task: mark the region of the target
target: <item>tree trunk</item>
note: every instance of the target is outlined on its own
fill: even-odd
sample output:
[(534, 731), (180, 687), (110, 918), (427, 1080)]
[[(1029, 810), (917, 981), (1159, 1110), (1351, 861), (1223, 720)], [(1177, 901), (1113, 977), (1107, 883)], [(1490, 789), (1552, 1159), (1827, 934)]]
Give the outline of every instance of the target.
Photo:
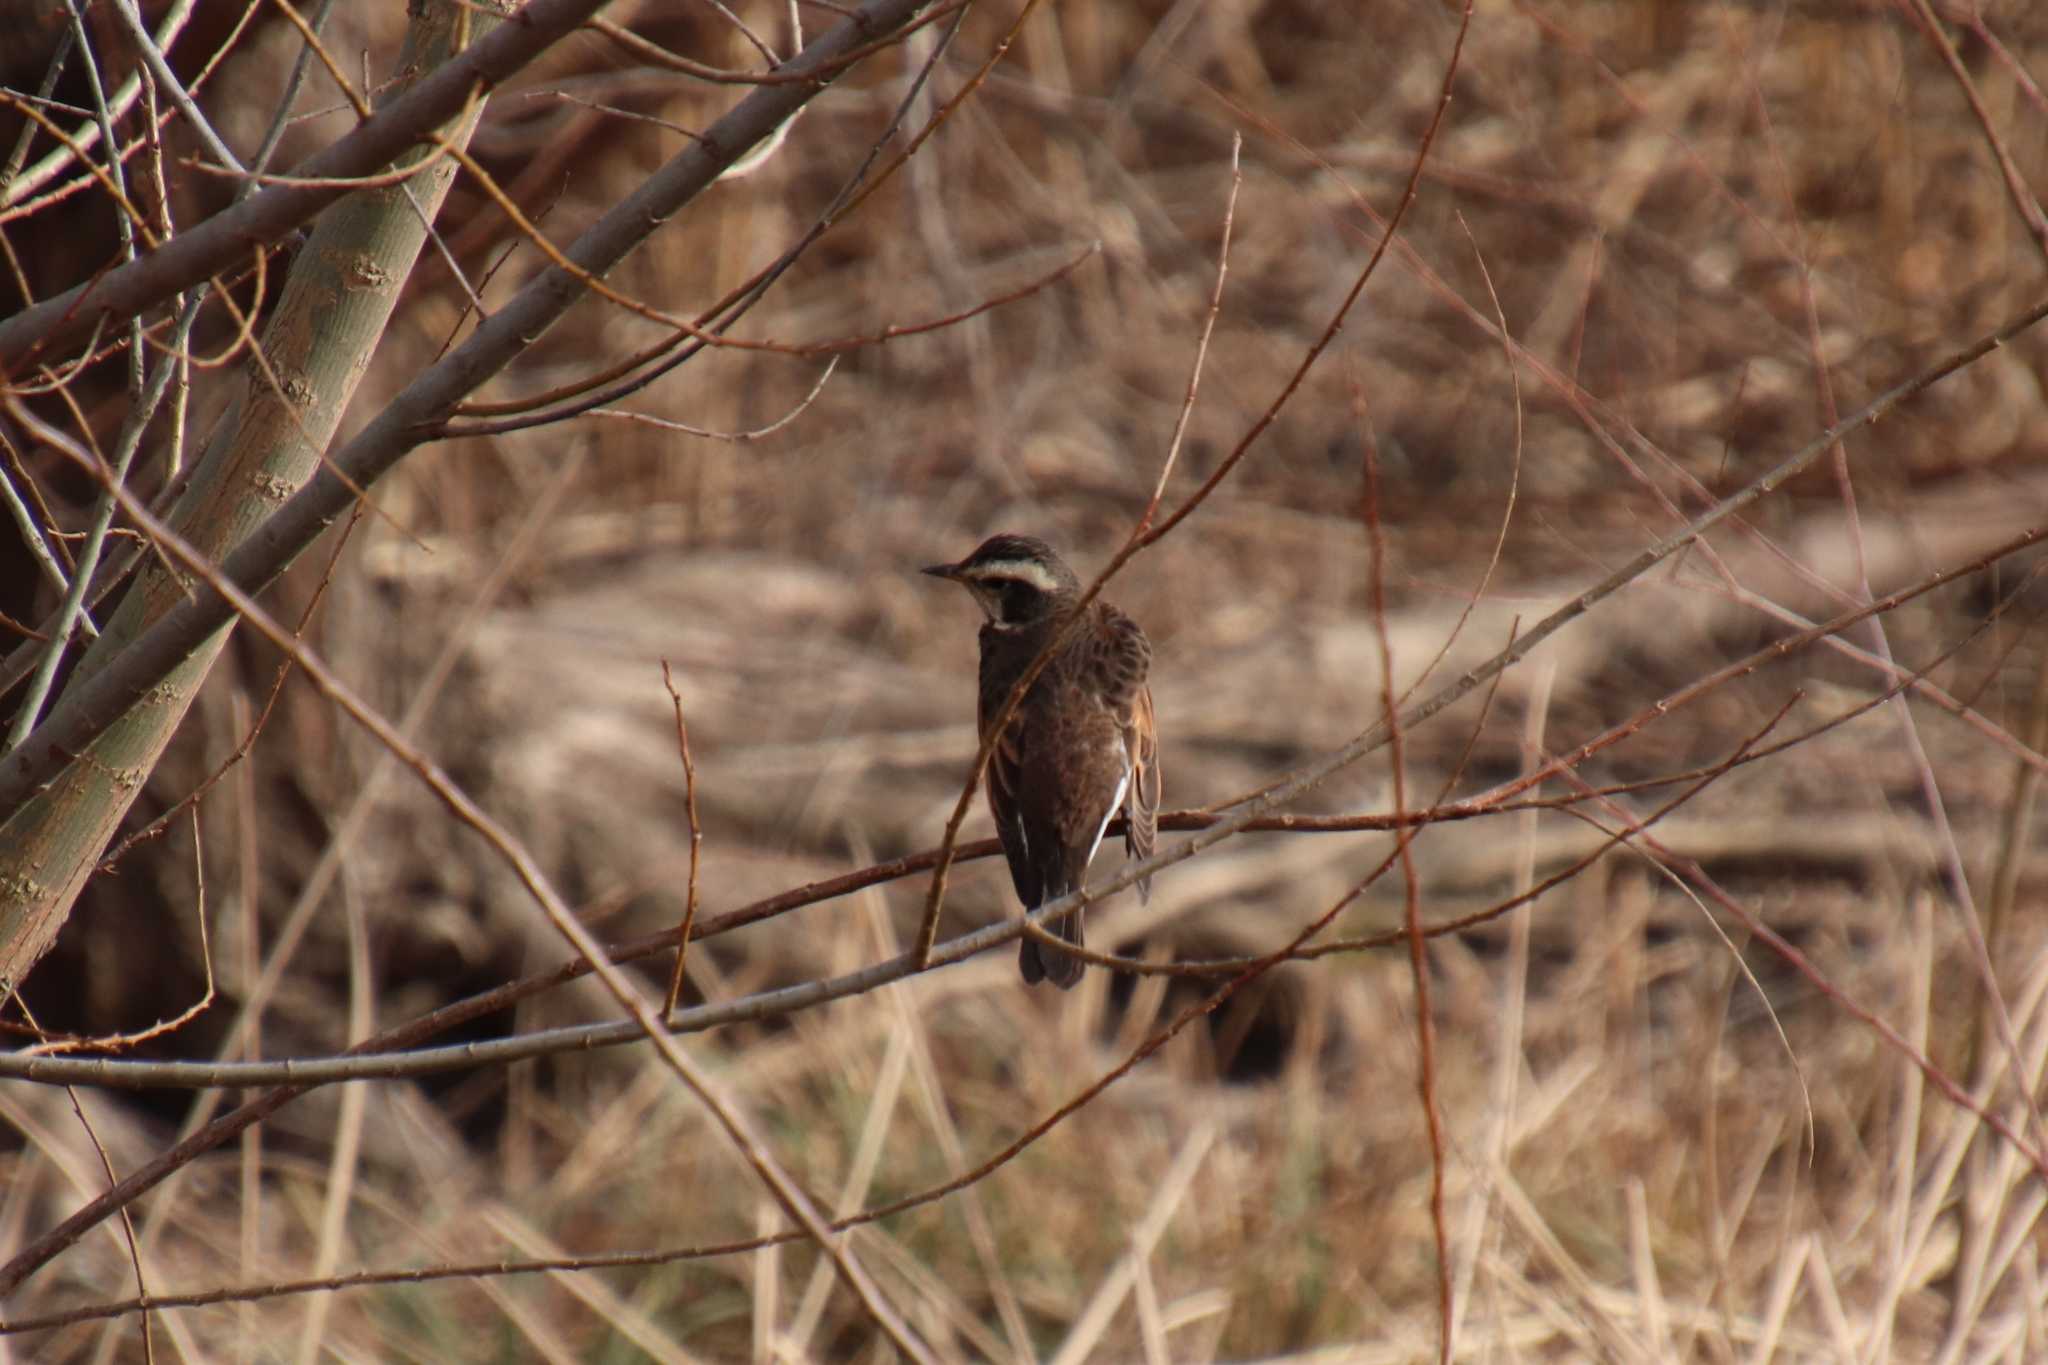
[[(222, 558), (314, 474), (373, 352), (459, 165), (446, 155), (403, 183), (353, 192), (322, 214), (291, 270), (261, 344), (265, 365), (245, 358), (245, 387), (214, 428), (189, 489), (171, 514), (176, 531), (212, 558)], [(227, 637), (223, 627), (0, 827), (0, 992), (10, 991), (50, 946), (79, 891), (183, 716)], [(416, 5), (394, 81), (379, 100), (386, 103), (500, 21), (458, 0)], [(150, 560), (71, 679), (74, 687), (102, 669), (186, 595), (186, 588), (160, 560)], [(465, 146), (482, 110), (481, 96), (444, 135)], [(424, 146), (400, 159), (399, 166), (427, 160), (434, 152)]]

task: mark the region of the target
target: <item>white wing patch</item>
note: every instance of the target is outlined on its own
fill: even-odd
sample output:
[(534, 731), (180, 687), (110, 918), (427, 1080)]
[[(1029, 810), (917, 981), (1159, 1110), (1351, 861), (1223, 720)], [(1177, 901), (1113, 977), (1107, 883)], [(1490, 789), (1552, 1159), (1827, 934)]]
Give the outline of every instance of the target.
[(1086, 865), (1092, 861), (1101, 844), (1109, 822), (1122, 807), (1128, 790), (1131, 777), (1131, 766), (1126, 753), (1123, 773), (1120, 779), (1116, 794), (1106, 810), (1090, 848)]

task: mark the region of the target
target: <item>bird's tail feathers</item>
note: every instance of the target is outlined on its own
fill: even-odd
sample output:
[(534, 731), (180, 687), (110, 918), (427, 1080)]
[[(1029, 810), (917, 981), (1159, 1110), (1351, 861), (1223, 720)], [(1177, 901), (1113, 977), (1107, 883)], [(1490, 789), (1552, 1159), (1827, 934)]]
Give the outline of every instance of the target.
[[(1041, 979), (1048, 980), (1061, 989), (1070, 989), (1080, 981), (1085, 967), (1084, 960), (1027, 934), (1020, 939), (1019, 964), (1021, 974), (1026, 984), (1035, 984)], [(1048, 930), (1076, 946), (1086, 946), (1082, 909), (1076, 910), (1044, 923)], [(1048, 895), (1048, 900), (1057, 898), (1059, 893)]]

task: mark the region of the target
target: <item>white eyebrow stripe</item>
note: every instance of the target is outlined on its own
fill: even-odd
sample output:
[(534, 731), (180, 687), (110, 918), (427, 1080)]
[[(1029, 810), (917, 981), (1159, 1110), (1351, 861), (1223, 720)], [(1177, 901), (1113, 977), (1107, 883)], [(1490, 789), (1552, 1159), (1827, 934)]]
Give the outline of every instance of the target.
[(1026, 558), (994, 561), (976, 566), (966, 571), (964, 576), (977, 581), (1015, 579), (1027, 582), (1042, 592), (1051, 593), (1056, 591), (1058, 586), (1053, 576), (1041, 563)]

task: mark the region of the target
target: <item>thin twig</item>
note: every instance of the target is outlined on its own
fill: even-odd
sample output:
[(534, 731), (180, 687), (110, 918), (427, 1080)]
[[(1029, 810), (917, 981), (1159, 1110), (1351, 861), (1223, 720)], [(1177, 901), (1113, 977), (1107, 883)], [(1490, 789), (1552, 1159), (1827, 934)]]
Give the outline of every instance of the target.
[[(116, 507), (111, 488), (98, 499), (83, 547), (37, 668), (8, 731), (4, 751), (12, 751), (29, 735), (41, 714), (81, 613)], [(130, 413), (121, 436), (111, 474), (116, 485), (125, 482), (145, 424), (161, 398), (174, 367), (169, 361), (162, 362), (148, 392), (144, 392), (142, 329), (138, 318), (130, 321), (128, 367)], [(88, 43), (80, 0), (67, 0), (74, 40), (80, 51), (105, 145), (109, 150), (118, 148), (96, 58)], [(124, 261), (132, 262), (136, 255), (136, 227), (125, 210), (115, 213)], [(128, 199), (122, 163), (112, 158), (106, 170), (118, 200), (125, 206)]]
[[(304, 50), (318, 59), (338, 91), (353, 109), (360, 124), (369, 121), (373, 114), (366, 75), (365, 89), (359, 91), (343, 69), (340, 61), (326, 46), (314, 25), (305, 19), (288, 0), (270, 0), (273, 5), (300, 34)], [(461, 26), (452, 48), (457, 51), (467, 46), (468, 26), (471, 16), (458, 4), (458, 21)]]
[(1749, 933), (1758, 938), (1826, 998), (1879, 1035), (1886, 1045), (1910, 1062), (1935, 1089), (1956, 1106), (1973, 1114), (2001, 1137), (2040, 1175), (2048, 1178), (2048, 1153), (2028, 1142), (2011, 1123), (1974, 1099), (1959, 1083), (1881, 1017), (1851, 997), (1819, 970), (1806, 955), (1720, 887), (1696, 860), (1679, 854), (1647, 832), (1637, 835), (1635, 839), (1702, 892), (1720, 908), (1739, 919)]
[(315, 215), (365, 177), (373, 174), (413, 147), (422, 128), (441, 125), (467, 105), (478, 82), (499, 85), (567, 33), (605, 0), (533, 0), (521, 9), (519, 22), (503, 24), (425, 76), (374, 116), (296, 167), (297, 177), (311, 186), (274, 186), (180, 234), (175, 249), (122, 265), (0, 321), (0, 372), (17, 373), (32, 356), (62, 353), (110, 315), (119, 320), (145, 311), (182, 290), (236, 265), (255, 243), (270, 243)]
[[(573, 278), (582, 288), (631, 313), (714, 348), (773, 353), (799, 357), (828, 356), (881, 345), (895, 339), (950, 327), (979, 313), (1030, 294), (1068, 275), (1100, 248), (1093, 245), (1043, 279), (955, 315), (925, 322), (887, 326), (877, 333), (804, 342), (740, 338), (655, 307), (610, 285), (595, 271), (581, 266), (534, 224), (474, 156), (445, 137), (433, 135), (441, 151), (458, 161), (522, 236), (556, 268)], [(438, 439), (488, 434), (537, 424), (531, 420), (510, 426), (442, 425), (431, 434)]]
[[(1662, 451), (1542, 357), (1510, 338), (1501, 336), (1490, 319), (1462, 297), (1405, 241), (1395, 245), (1412, 272), (1439, 298), (1491, 338), (1512, 347), (1520, 362), (1558, 395), (1603, 447), (1634, 476), (1674, 523), (1683, 523), (1686, 514), (1660, 486), (1643, 474), (1624, 446), (1647, 452), (1659, 460), (1686, 491), (1707, 503), (1715, 499), (1715, 492), (1699, 481), (1688, 466)], [(1852, 603), (1854, 598), (1795, 558), (1744, 518), (1737, 518), (1731, 523), (1798, 578), (1832, 600)], [(1761, 218), (1727, 189), (1687, 146), (1688, 153), (1718, 191), (1731, 198), (1740, 212), (1794, 260), (1798, 259), (1774, 223)], [(1325, 171), (1336, 176), (1335, 166), (1291, 135), (1217, 93), (1216, 97)], [(1697, 548), (1741, 600), (1751, 600), (1710, 544), (1702, 541)], [(1608, 67), (1582, 52), (1617, 89), (1619, 96), (1647, 118), (1651, 114)], [(1980, 715), (1965, 715), (1966, 722), (2015, 753), (2021, 747)], [(1345, 187), (1357, 210), (1377, 224), (1380, 220), (1362, 194)], [(1870, 662), (1851, 642), (1831, 638), (1828, 648)], [(1955, 709), (1932, 684), (1921, 681), (1917, 693)], [(1790, 621), (1795, 616), (1784, 608), (1762, 603), (1762, 608)], [(1524, 6), (1524, 13), (1541, 27), (1547, 21)]]
[(791, 1219), (807, 1230), (877, 1326), (899, 1350), (917, 1362), (933, 1358), (819, 1214), (804, 1191), (786, 1174), (718, 1081), (683, 1050), (630, 979), (604, 953), (603, 948), (570, 910), (530, 852), (513, 834), (482, 809), (444, 770), (405, 738), (287, 630), (223, 577), (218, 567), (182, 539), (118, 483), (102, 484), (122, 505), (124, 511), (187, 572), (227, 595), (240, 617), (296, 661), (311, 682), (400, 761), (413, 770), (456, 819), (479, 834), (507, 864), (552, 925), (574, 949), (588, 959), (599, 978), (668, 1065), (714, 1117), (725, 1134)]
[(684, 981), (686, 955), (699, 904), (699, 866), (702, 835), (696, 797), (696, 773), (681, 697), (674, 684), (669, 661), (664, 658), (661, 662), (663, 682), (673, 703), (679, 753), (685, 776), (685, 802), (689, 839), (689, 863), (685, 910), (676, 933), (676, 954), (661, 1016), (666, 1019), (674, 1014)]
[[(4, 167), (0, 169), (0, 205), (9, 202), (13, 185), (25, 162), (29, 149), (33, 143), (36, 126), (31, 123), (24, 123)], [(75, 41), (75, 31), (67, 26), (60, 33), (35, 99), (39, 103), (48, 102), (61, 76)]]
[[(91, 1121), (86, 1114), (74, 1087), (65, 1087), (65, 1093), (72, 1110), (94, 1151), (107, 1184), (111, 1187), (117, 1180), (111, 1161)], [(131, 1212), (126, 1206), (120, 1211), (122, 1240), (129, 1258), (139, 1297), (147, 1297), (148, 1293), (141, 1253)], [(146, 1310), (141, 1315), (142, 1342), (145, 1365), (152, 1365), (155, 1359), (153, 1341), (153, 1314)], [(17, 998), (17, 1002), (33, 1028), (35, 1021), (26, 1004)]]
[[(326, 843), (278, 926), (262, 967), (242, 989), (234, 1016), (216, 1046), (216, 1055), (230, 1055), (255, 1027), (265, 1007), (277, 991), (302, 940), (315, 921), (377, 803), (395, 760), (380, 749), (363, 771), (352, 798), (331, 821)], [(416, 684), (399, 721), (400, 732), (410, 738), (419, 734), (438, 703), (478, 624), (528, 557), (587, 456), (586, 446), (573, 446), (526, 512), (494, 568), (462, 608), (431, 663)], [(335, 542), (317, 598), (363, 514), (359, 504)]]
[[(462, 403), (455, 409), (459, 414), (489, 417), (531, 413), (524, 420), (443, 424), (433, 434), (440, 439), (499, 434), (552, 423), (594, 411), (605, 411), (604, 405), (646, 386), (653, 376), (635, 376), (627, 383), (615, 383), (674, 348), (676, 338), (698, 337), (704, 345), (773, 352), (799, 358), (839, 356), (853, 351), (878, 347), (896, 339), (944, 330), (1033, 295), (1063, 280), (1101, 251), (1101, 243), (1092, 243), (1059, 266), (1023, 285), (994, 294), (963, 310), (923, 321), (889, 325), (875, 332), (803, 342), (751, 341), (731, 338), (722, 332), (723, 323), (708, 323), (709, 311), (684, 329), (601, 372), (538, 394), (511, 400)], [(564, 406), (538, 411), (558, 402)]]
[(807, 394), (786, 413), (761, 427), (739, 431), (717, 431), (647, 414), (604, 408), (593, 409), (589, 415), (653, 426), (659, 429), (676, 431), (701, 438), (739, 444), (745, 444), (760, 440), (783, 429), (798, 419), (817, 399), (839, 363), (840, 357), (834, 356), (828, 362)]
[[(247, 757), (266, 725), (292, 672), (292, 662), (288, 657), (278, 665), (262, 707), (229, 754), (190, 791), (142, 828), (128, 834), (100, 856), (99, 871), (109, 872), (137, 845), (159, 838), (179, 815), (189, 808), (194, 811), (207, 794)], [(294, 632), (302, 638), (333, 580), (338, 563), (364, 513), (360, 506), (337, 536), (322, 573), (298, 619)]]
[[(203, 1294), (99, 1305), (0, 1325), (0, 1333), (22, 1332), (132, 1312), (145, 1307), (174, 1307), (236, 1302), (269, 1296), (392, 1283), (412, 1283), (465, 1276), (521, 1274), (553, 1270), (581, 1270), (665, 1264), (673, 1261), (741, 1254), (802, 1239), (801, 1232), (790, 1231), (733, 1242), (603, 1256), (365, 1272), (358, 1275), (215, 1290)], [(1119, 1064), (982, 1163), (938, 1185), (834, 1222), (837, 1231), (891, 1217), (968, 1189), (1005, 1164), (1221, 1003), (1262, 968), (1305, 955), (1302, 946), (1352, 900), (1346, 895), (1275, 954), (1246, 962), (1224, 988), (1189, 1005), (1160, 1032), (1146, 1039)], [(1648, 828), (1712, 783), (1709, 777), (1639, 822)], [(264, 1098), (280, 1104), (304, 1090), (290, 1085)], [(1754, 735), (1718, 768), (1724, 773), (1742, 754)], [(182, 1143), (187, 1160), (201, 1134)], [(220, 1121), (254, 1122), (239, 1112)], [(1380, 870), (1390, 865), (1395, 855), (1388, 855)]]
[(753, 46), (770, 68), (779, 65), (781, 60), (772, 48), (760, 37), (721, 0), (700, 0), (718, 13)]
[[(64, 567), (58, 563), (56, 553), (63, 548), (63, 541), (55, 535), (55, 522), (39, 521), (15, 486), (13, 471), (26, 472), (11, 444), (0, 432), (0, 452), (5, 454), (5, 466), (0, 468), (0, 499), (6, 502), (21, 533), (21, 541), (60, 595), (70, 596), (70, 580)], [(88, 612), (80, 611), (76, 618), (79, 628), (96, 638), (97, 630)], [(52, 639), (57, 623), (53, 620), (50, 626), (37, 633), (44, 640)], [(35, 485), (24, 477), (23, 484), (34, 493)]]
[(1219, 316), (1228, 272), (1237, 203), (1242, 184), (1241, 153), (1243, 140), (1241, 133), (1233, 132), (1230, 157), (1230, 188), (1221, 225), (1216, 267), (1208, 307), (1190, 367), (1185, 393), (1154, 488), (1144, 512), (1139, 519), (1139, 530), (1145, 529), (1156, 512), (1177, 461), (1198, 396), (1213, 332)]
[(1981, 0), (1972, 0), (1968, 5), (1944, 4), (1944, 9), (1952, 20), (1971, 33), (2004, 68), (2026, 100), (2040, 113), (2048, 113), (2048, 97), (2027, 68), (1987, 25), (1983, 17)]
[[(85, 604), (115, 513), (116, 501), (110, 490), (98, 498), (85, 541), (34, 673), (0, 752), (13, 752), (30, 734), (48, 698), (73, 633), (86, 618)], [(178, 365), (172, 357), (162, 359), (146, 391), (138, 394), (121, 431), (114, 461), (109, 467), (95, 446), (90, 453), (100, 461), (114, 487), (125, 483), (145, 426), (159, 404)], [(135, 323), (132, 356), (138, 366), (142, 352), (140, 325)], [(10, 393), (6, 404), (26, 420), (25, 412)], [(81, 429), (90, 441), (90, 428), (81, 422)]]
[[(1384, 255), (1414, 199), (1422, 171), (1448, 105), (1471, 14), (1469, 0), (1445, 70), (1439, 101), (1416, 149), (1413, 168), (1404, 195), (1380, 241), (1327, 323), (1282, 387), (1208, 478), (1163, 523), (1151, 524), (1157, 497), (1123, 545), (1079, 596), (1069, 616), (1017, 680), (989, 726), (943, 833), (940, 860), (930, 882), (916, 950), (919, 964), (928, 963), (936, 938), (953, 847), (997, 743), (1034, 683), (1083, 620), (1085, 612), (1111, 578), (1139, 552), (1166, 536), (1205, 501), (1238, 465), (1296, 391), (1334, 338)], [(1076, 904), (1087, 903), (1085, 890)]]
[[(1941, 867), (1995, 1025), (2028, 1117), (2037, 1148), (2048, 1152), (2048, 1126), (2038, 1102), (1983, 933), (1981, 918), (1940, 787), (1911, 710), (1900, 695), (1887, 703), (1901, 743), (1913, 767), (1921, 799), (1931, 819)], [(1796, 200), (1787, 188), (1787, 211), (1792, 220), (1807, 339), (1824, 419), (1834, 426), (1838, 415), (1832, 380), (1822, 342), (1811, 260)], [(1871, 596), (1860, 514), (1846, 444), (1839, 440), (1830, 450), (1831, 471), (1842, 508), (1846, 536), (1851, 552), (1852, 600), (1867, 601)], [(1922, 0), (1913, 0), (1932, 38), (1944, 51), (2003, 168), (2011, 168), (2003, 146), (1956, 55)], [(2023, 217), (2036, 232), (2037, 245), (2048, 253), (2048, 225), (2014, 170), (2008, 184)], [(1882, 617), (1873, 614), (1867, 623), (1873, 652), (1888, 668), (1895, 664)], [(1752, 98), (1764, 123), (1767, 143), (1789, 186), (1778, 140), (1769, 122), (1766, 104), (1759, 89)]]
[[(60, 147), (47, 154), (24, 173), (10, 174), (0, 188), (0, 209), (11, 207), (56, 177), (75, 161), (83, 164), (85, 155), (103, 136), (104, 125), (95, 118), (84, 122), (75, 135), (58, 135)], [(196, 0), (175, 0), (159, 25), (153, 41), (161, 50), (168, 50), (184, 27), (195, 7)], [(116, 119), (125, 116), (141, 92), (140, 73), (132, 73), (120, 86), (108, 102), (111, 115)]]
[(563, 90), (538, 90), (525, 92), (522, 97), (529, 100), (551, 99), (624, 120), (646, 123), (691, 140), (702, 142), (701, 133), (661, 117), (600, 102)]
[[(1453, 1338), (1452, 1270), (1444, 1204), (1445, 1135), (1437, 1092), (1435, 1023), (1430, 985), (1430, 971), (1421, 916), (1420, 874), (1412, 857), (1413, 831), (1403, 830), (1396, 838), (1396, 851), (1402, 871), (1404, 894), (1403, 918), (1414, 997), (1418, 1051), (1418, 1091), (1431, 1156), (1430, 1215), (1437, 1256), (1436, 1275), (1440, 1338), (1439, 1361), (1449, 1365)], [(1385, 551), (1376, 442), (1365, 442), (1364, 518), (1370, 546), (1370, 615), (1378, 638), (1381, 674), (1381, 705), (1389, 748), (1389, 762), (1395, 815), (1407, 813), (1405, 746), (1394, 682), (1392, 641), (1386, 625)]]
[[(884, 128), (870, 144), (865, 158), (847, 177), (837, 193), (800, 238), (765, 267), (697, 315), (696, 323), (705, 330), (721, 336), (735, 325), (822, 236), (862, 202), (868, 173), (890, 142), (958, 32), (967, 12), (963, 6), (911, 81)], [(707, 344), (680, 330), (605, 371), (558, 388), (532, 401), (553, 401), (581, 395), (577, 401), (548, 415), (559, 420), (629, 397), (701, 354)], [(920, 139), (913, 139), (912, 146), (882, 169), (869, 187), (884, 182), (905, 164)], [(495, 429), (481, 423), (475, 427), (452, 427), (444, 419), (435, 434), (486, 434)], [(938, 12), (929, 11), (899, 30), (893, 38), (866, 45), (871, 50), (885, 41), (898, 41)], [(456, 404), (455, 412), (489, 412), (493, 404)], [(506, 406), (515, 411), (524, 410), (527, 404), (523, 400)], [(946, 108), (966, 96), (964, 89)]]
[[(0, 1075), (49, 1082), (82, 1082), (126, 1086), (192, 1086), (286, 1084), (414, 1075), (625, 1042), (639, 1036), (629, 1025), (590, 1025), (536, 1035), (393, 1056), (367, 1057), (491, 1012), (590, 970), (589, 963), (572, 963), (456, 1004), (339, 1057), (294, 1059), (243, 1067), (204, 1063), (129, 1063), (0, 1055)], [(1804, 634), (1776, 642), (1648, 705), (1641, 713), (1488, 793), (1406, 816), (1277, 817), (1243, 823), (1243, 829), (1306, 833), (1405, 829), (1439, 820), (1569, 804), (1557, 799), (1518, 805), (1504, 798), (1576, 768), (1591, 754), (1636, 732), (1650, 719), (1669, 715), (1727, 682), (1814, 643), (1823, 632), (1845, 629), (1864, 617), (1982, 571), (1982, 559), (1940, 573)], [(669, 1023), (677, 1033), (700, 1030), (740, 1020), (764, 1018), (851, 995), (911, 973), (907, 954), (844, 976), (685, 1012)], [(939, 856), (935, 850), (807, 886), (704, 922), (691, 937), (707, 937), (928, 868)], [(1131, 972), (1188, 975), (1236, 973), (1256, 958), (1166, 966), (1088, 952), (1090, 960)], [(934, 966), (956, 962), (1016, 936), (1018, 922), (1006, 921), (949, 941), (934, 954)], [(1481, 912), (1429, 928), (1429, 936), (1469, 928), (1534, 900), (1566, 878), (1561, 876)], [(674, 946), (676, 933), (669, 931), (612, 947), (612, 960), (627, 962)], [(1405, 930), (1300, 951), (1306, 957), (1400, 945)], [(1186, 812), (1162, 817), (1162, 827), (1213, 830), (1226, 823), (1212, 814)], [(2048, 536), (2048, 528), (2021, 535), (1991, 558), (2018, 552)], [(1695, 773), (1658, 780), (1713, 779), (1741, 760), (1731, 759)], [(1171, 852), (1125, 867), (1117, 881), (1147, 874)], [(993, 856), (996, 841), (986, 840), (959, 850), (963, 856)], [(1816, 734), (1839, 726), (1861, 712), (1850, 712), (1816, 728)], [(1742, 751), (1767, 756), (1787, 746), (1757, 750), (1755, 738)], [(1043, 907), (1041, 915), (1063, 913), (1065, 901)], [(1616, 788), (1598, 788), (1587, 795), (1614, 795)], [(1863, 709), (1884, 703), (1880, 695)]]
[[(225, 1140), (304, 1092), (309, 1087), (303, 1083), (291, 1083), (260, 1097), (182, 1141), (171, 1151), (163, 1154), (126, 1178), (118, 1187), (76, 1214), (61, 1227), (42, 1240), (43, 1259), (74, 1240), (112, 1209), (122, 1206), (203, 1151)], [(448, 1007), (423, 1020), (399, 1028), (356, 1049), (359, 1053), (385, 1047), (400, 1046), (503, 1006), (534, 988), (543, 988), (551, 981), (565, 980), (586, 967), (571, 963), (548, 974), (490, 992), (471, 1001)], [(1739, 763), (1763, 732), (1747, 740), (1711, 774), (1639, 823), (1639, 828), (1650, 826), (1709, 784), (1717, 776)], [(951, 1185), (870, 1213), (872, 1217), (888, 1216), (929, 1198), (938, 1198), (951, 1191)], [(667, 935), (656, 935), (640, 941), (631, 951), (623, 946), (618, 954), (619, 960), (660, 950)], [(685, 1253), (646, 1253), (657, 1258), (672, 1258), (679, 1254), (723, 1254), (727, 1250), (747, 1250), (759, 1244), (750, 1242), (726, 1248), (701, 1248)], [(339, 1287), (344, 1283), (383, 1283), (391, 1280), (374, 1275), (364, 1279), (322, 1282), (308, 1288)], [(1453, 932), (1480, 919), (1476, 916), (1432, 927), (1431, 933)], [(734, 912), (706, 926), (706, 932), (716, 932), (721, 922), (739, 922), (749, 912)], [(384, 1276), (433, 1278), (431, 1271), (380, 1272)], [(1323, 950), (1303, 950), (1297, 946), (1290, 955), (1302, 957), (1318, 956), (1339, 946), (1334, 944)], [(248, 1291), (221, 1291), (223, 1297), (204, 1300), (210, 1302), (251, 1296)], [(1973, 1114), (1983, 1114), (1983, 1108), (1966, 1098), (1960, 1103)], [(1401, 941), (1405, 936), (1403, 931), (1396, 931), (1385, 939), (1389, 943)], [(1585, 866), (1606, 851), (1604, 847), (1579, 864)], [(613, 1264), (609, 1261), (593, 1260), (578, 1263), (584, 1265)], [(504, 1267), (500, 1273), (515, 1273), (524, 1267)], [(975, 1173), (969, 1173), (959, 1183), (971, 1183)], [(848, 878), (833, 879), (836, 883), (849, 884), (854, 879)], [(1042, 1131), (1058, 1119), (1057, 1115), (1036, 1131)], [(1331, 916), (1348, 901), (1348, 897), (1331, 910)], [(555, 1263), (534, 1268), (568, 1268)], [(1311, 928), (1311, 932), (1329, 919), (1327, 915)], [(1540, 894), (1544, 887), (1532, 888), (1531, 895)], [(1523, 904), (1526, 898), (1519, 897), (1510, 904)], [(1188, 1017), (1201, 1013), (1199, 1004)], [(104, 1315), (87, 1310), (87, 1316)], [(1298, 944), (1306, 940), (1305, 934), (1296, 940)], [(46, 1320), (37, 1319), (37, 1325), (46, 1325)], [(1031, 1141), (1033, 1135), (1027, 1134), (1023, 1142)], [(902, 859), (893, 869), (899, 873)], [(1555, 878), (1544, 885), (1555, 885)], [(786, 896), (775, 900), (784, 901), (791, 898)], [(1077, 1096), (1077, 1103), (1086, 1099)], [(31, 1256), (36, 1249), (23, 1255)], [(591, 1045), (587, 1040), (580, 1045)]]
[[(291, 112), (315, 56), (312, 42), (302, 42), (299, 51), (257, 152), (250, 162), (251, 168), (259, 172), (267, 170), (276, 149), (292, 121)], [(309, 24), (315, 42), (326, 24), (337, 0), (322, 0)], [(254, 193), (257, 185), (252, 181), (246, 183), (239, 192), (244, 195)]]
[(124, 1051), (175, 1032), (211, 1008), (216, 998), (216, 988), (211, 952), (204, 874), (203, 843), (197, 806), (190, 808), (194, 846), (194, 885), (195, 919), (204, 975), (204, 988), (199, 998), (171, 1019), (161, 1020), (145, 1029), (125, 1034), (44, 1040), (22, 1050), (23, 1054), (57, 1055), (72, 1050), (88, 1048), (98, 1051)]
[(1454, 624), (1428, 665), (1418, 672), (1408, 691), (1412, 695), (1436, 671), (1461, 636), (1472, 613), (1486, 597), (1505, 549), (1518, 499), (1524, 440), (1524, 407), (1515, 352), (1505, 314), (1486, 261), (1462, 213), (1454, 215), (1472, 253), (1491, 302), (1511, 385), (1514, 432), (1509, 464), (1509, 484), (1493, 546), (1478, 583), (1466, 599)]
[[(1955, 79), (1981, 129), (2015, 209), (2044, 255), (2048, 257), (2048, 220), (1987, 110), (1966, 65), (1926, 0), (1908, 0), (1911, 12)], [(1971, 28), (1982, 36), (1981, 14)]]
[[(184, 116), (195, 132), (224, 167), (239, 171), (245, 168), (197, 105), (166, 59), (142, 20), (133, 0), (113, 0), (112, 8), (141, 55), (147, 68), (173, 105)], [(157, 120), (151, 119), (152, 134)]]

